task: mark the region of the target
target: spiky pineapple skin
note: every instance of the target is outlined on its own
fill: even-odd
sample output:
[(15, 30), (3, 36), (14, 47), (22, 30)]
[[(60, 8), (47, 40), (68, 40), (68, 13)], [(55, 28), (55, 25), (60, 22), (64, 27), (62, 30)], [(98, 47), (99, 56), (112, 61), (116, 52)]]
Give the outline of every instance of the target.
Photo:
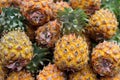
[(35, 33), (36, 33), (36, 40), (39, 46), (40, 45), (44, 47), (53, 48), (55, 44), (60, 37), (60, 34), (61, 24), (56, 20), (52, 21), (51, 21), (42, 26), (39, 27)]
[(95, 11), (100, 9), (101, 4), (101, 0), (70, 0), (70, 4), (73, 9), (81, 8), (81, 9), (85, 10), (87, 14), (91, 15), (92, 13), (93, 15)]
[(119, 45), (115, 44), (117, 43), (111, 42), (103, 41), (105, 42), (99, 43), (94, 49), (93, 48), (91, 61), (94, 71), (101, 76), (114, 76), (117, 72), (118, 74), (118, 72), (120, 69), (119, 64), (120, 66), (120, 57), (119, 52), (120, 54), (120, 49)]
[(11, 72), (9, 76), (8, 76), (6, 80), (35, 80), (30, 73), (29, 73), (25, 71), (21, 71), (19, 72)]
[(0, 54), (2, 56), (4, 63), (3, 61), (4, 66), (14, 70), (15, 69), (20, 69), (25, 66), (25, 65), (29, 63), (33, 56), (33, 51), (32, 44), (27, 36), (24, 32), (17, 30), (19, 31), (13, 31), (9, 32), (2, 37), (0, 41), (0, 46), (1, 44), (0, 49), (1, 53)]
[(42, 71), (41, 70), (38, 76), (37, 75), (37, 80), (65, 80), (65, 79), (64, 75), (65, 77), (64, 73), (59, 70), (55, 64), (49, 64), (48, 66), (44, 67)]
[(87, 63), (89, 59), (88, 54), (89, 54), (88, 51), (88, 47), (87, 42), (83, 39), (85, 38), (78, 36), (80, 37), (76, 37), (76, 36), (75, 34), (72, 34), (68, 35), (64, 35), (56, 44), (54, 54), (55, 63), (58, 67), (59, 69), (63, 70), (72, 71), (81, 70)]
[(88, 65), (87, 65), (80, 71), (69, 74), (69, 80), (97, 80), (97, 78), (95, 74), (92, 70), (92, 68)]
[(28, 0), (30, 1), (26, 0), (20, 1), (21, 4), (19, 6), (23, 15), (24, 15), (29, 23), (30, 24), (34, 27), (33, 28), (39, 27), (39, 26), (44, 24), (49, 21), (53, 18), (53, 11), (52, 10), (53, 0)]
[(107, 39), (109, 39), (115, 35), (118, 25), (118, 23), (115, 15), (110, 10), (106, 9), (100, 9), (99, 11), (95, 11), (97, 12), (93, 15), (92, 16), (89, 21), (89, 25), (90, 26), (86, 27), (86, 31), (93, 40), (97, 41)]
[(52, 8), (54, 14), (53, 15), (54, 18), (57, 18), (57, 15), (59, 11), (64, 11), (64, 8), (71, 8), (69, 4), (67, 2), (61, 1), (59, 2), (54, 3), (53, 7)]
[(120, 73), (116, 74), (115, 76), (111, 77), (101, 77), (100, 80), (120, 80)]

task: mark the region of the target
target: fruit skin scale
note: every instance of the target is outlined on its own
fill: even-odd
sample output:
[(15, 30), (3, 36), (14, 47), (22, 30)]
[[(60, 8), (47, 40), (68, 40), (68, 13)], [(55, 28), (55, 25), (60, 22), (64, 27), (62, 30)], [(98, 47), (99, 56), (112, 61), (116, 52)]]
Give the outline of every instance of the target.
[(120, 71), (120, 65), (119, 67), (120, 63), (120, 57), (119, 52), (120, 54), (120, 49), (119, 45), (115, 44), (117, 43), (105, 41), (103, 43), (99, 43), (94, 49), (93, 48), (91, 61), (94, 71), (101, 76), (113, 76), (118, 73), (119, 69)]
[(33, 56), (33, 51), (32, 44), (29, 39), (25, 33), (26, 32), (19, 31), (20, 30), (16, 31), (11, 31), (6, 34), (1, 38), (0, 43), (1, 47), (0, 45), (0, 51), (1, 51), (0, 55), (2, 56), (3, 60), (3, 64), (4, 66), (13, 70), (17, 70), (18, 71), (22, 69), (23, 67), (27, 65), (32, 58)]
[(58, 68), (62, 70), (73, 71), (81, 70), (87, 63), (89, 59), (88, 56), (89, 52), (88, 51), (88, 46), (85, 40), (83, 39), (85, 38), (79, 37), (78, 38), (73, 34), (69, 34), (71, 35), (64, 35), (56, 44), (55, 50), (54, 53), (55, 63), (58, 67)]

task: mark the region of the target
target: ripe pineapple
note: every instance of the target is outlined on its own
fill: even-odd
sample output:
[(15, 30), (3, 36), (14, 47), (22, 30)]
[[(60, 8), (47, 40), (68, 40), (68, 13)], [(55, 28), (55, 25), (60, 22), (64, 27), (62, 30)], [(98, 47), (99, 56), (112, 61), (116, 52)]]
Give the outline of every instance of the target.
[(75, 35), (69, 34), (71, 35), (64, 35), (56, 44), (54, 55), (55, 60), (55, 64), (57, 65), (59, 69), (64, 70), (69, 70), (67, 71), (71, 70), (74, 71), (82, 69), (87, 63), (89, 59), (88, 56), (88, 46), (86, 41), (81, 36), (77, 37)]
[(94, 49), (93, 48), (91, 61), (94, 71), (101, 76), (114, 76), (120, 69), (119, 64), (120, 66), (120, 57), (119, 52), (120, 54), (120, 49), (119, 45), (118, 45), (114, 42), (104, 41), (103, 43), (99, 43)]
[(44, 67), (42, 71), (41, 70), (38, 76), (37, 75), (37, 80), (66, 80), (65, 77), (64, 73), (59, 70), (56, 66), (55, 64), (49, 64), (48, 66)]
[(0, 80), (5, 80), (4, 77), (5, 79), (5, 74), (3, 69), (1, 65), (0, 66)]
[(101, 77), (100, 80), (120, 80), (120, 73), (116, 74), (115, 76), (111, 77)]
[(11, 7), (10, 6), (12, 2), (12, 0), (0, 0), (0, 14), (1, 12), (1, 8), (7, 7)]
[(56, 20), (52, 21), (51, 21), (44, 25), (39, 27), (36, 32), (36, 40), (38, 44), (43, 46), (44, 47), (53, 48), (57, 40), (59, 39), (60, 35), (61, 24)]
[(1, 44), (0, 48), (0, 52), (1, 50), (0, 56), (3, 56), (0, 58), (4, 58), (3, 59), (4, 63), (3, 61), (4, 66), (13, 70), (18, 70), (18, 71), (20, 70), (29, 63), (33, 56), (33, 51), (32, 44), (27, 36), (24, 32), (17, 30), (19, 31), (11, 31), (4, 35), (0, 40), (0, 46)]
[(71, 5), (73, 9), (80, 8), (86, 11), (87, 14), (90, 15), (94, 13), (95, 11), (100, 9), (101, 4), (101, 0), (70, 0), (70, 5)]
[(70, 74), (69, 76), (69, 80), (97, 80), (97, 78), (95, 74), (93, 72), (90, 66), (88, 65), (86, 65), (81, 71), (75, 72)]
[(25, 16), (27, 20), (34, 28), (39, 27), (39, 26), (44, 24), (49, 21), (53, 18), (53, 12), (51, 7), (53, 6), (53, 0), (28, 0), (30, 1), (26, 0), (23, 0), (18, 2), (21, 3), (19, 6), (23, 15)]
[(10, 74), (7, 78), (6, 80), (35, 80), (30, 73), (23, 71), (19, 71), (21, 72), (14, 72), (10, 73)]
[(89, 21), (89, 24), (87, 28), (86, 26), (86, 31), (91, 38), (96, 41), (104, 40), (105, 39), (109, 39), (115, 35), (116, 33), (116, 31), (118, 27), (118, 23), (116, 18), (114, 14), (114, 12), (113, 14), (110, 10), (106, 9), (100, 9), (99, 11), (95, 11), (97, 12), (93, 15), (91, 17)]

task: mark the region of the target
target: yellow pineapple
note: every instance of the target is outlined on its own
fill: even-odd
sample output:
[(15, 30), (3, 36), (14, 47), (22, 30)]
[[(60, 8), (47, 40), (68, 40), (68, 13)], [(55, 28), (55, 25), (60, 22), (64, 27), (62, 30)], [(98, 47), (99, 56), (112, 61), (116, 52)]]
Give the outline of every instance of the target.
[(37, 80), (66, 80), (65, 77), (64, 73), (59, 70), (56, 66), (55, 64), (49, 64), (48, 66), (44, 67), (42, 71), (41, 70), (38, 76), (37, 75)]
[(116, 74), (115, 76), (111, 77), (101, 77), (100, 80), (120, 80), (120, 73)]
[(69, 80), (97, 80), (97, 77), (96, 76), (89, 65), (86, 65), (81, 71), (75, 72), (70, 74), (69, 76)]
[(90, 15), (94, 13), (95, 11), (100, 9), (101, 4), (101, 0), (70, 0), (70, 5), (71, 5), (73, 9), (79, 8), (85, 10), (88, 15)]
[(120, 49), (119, 45), (115, 44), (117, 43), (105, 41), (101, 43), (99, 43), (94, 49), (93, 48), (91, 61), (94, 71), (101, 76), (114, 76), (120, 69), (120, 65), (119, 67), (120, 63)]
[(0, 45), (0, 51), (1, 51), (0, 55), (3, 56), (0, 58), (3, 58), (3, 62), (4, 66), (13, 70), (20, 70), (29, 63), (33, 56), (33, 51), (32, 44), (29, 39), (25, 33), (18, 30), (19, 31), (11, 31), (6, 34), (1, 38), (0, 43), (1, 47)]
[(118, 23), (115, 15), (110, 10), (106, 9), (100, 9), (99, 11), (95, 11), (97, 12), (93, 15), (91, 17), (89, 21), (89, 24), (87, 28), (86, 26), (86, 31), (91, 38), (96, 41), (107, 39), (109, 39), (115, 35), (116, 34), (117, 26), (118, 28)]
[(89, 55), (88, 50), (88, 46), (86, 40), (82, 37), (81, 36), (77, 37), (75, 36), (77, 35), (71, 34), (67, 35), (64, 35), (56, 44), (54, 53), (55, 63), (58, 67), (58, 68), (62, 70), (66, 70), (70, 71), (68, 70), (72, 71), (71, 70), (73, 71), (80, 70), (87, 64), (89, 59), (88, 56)]
[(48, 48), (54, 47), (55, 44), (58, 39), (59, 39), (60, 35), (61, 24), (56, 20), (52, 21), (51, 21), (42, 26), (39, 27), (36, 32), (36, 40), (38, 44), (43, 46), (44, 47), (50, 47)]
[(11, 72), (9, 76), (8, 76), (6, 80), (35, 80), (30, 73), (29, 73), (25, 71), (21, 71), (19, 72)]

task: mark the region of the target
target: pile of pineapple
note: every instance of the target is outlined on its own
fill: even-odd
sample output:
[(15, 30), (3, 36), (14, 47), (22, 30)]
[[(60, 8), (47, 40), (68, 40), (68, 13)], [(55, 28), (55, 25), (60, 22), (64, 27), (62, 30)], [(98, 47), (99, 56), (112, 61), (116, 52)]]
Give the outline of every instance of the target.
[(0, 0), (0, 80), (120, 80), (120, 32), (119, 28), (120, 18), (120, 0)]

